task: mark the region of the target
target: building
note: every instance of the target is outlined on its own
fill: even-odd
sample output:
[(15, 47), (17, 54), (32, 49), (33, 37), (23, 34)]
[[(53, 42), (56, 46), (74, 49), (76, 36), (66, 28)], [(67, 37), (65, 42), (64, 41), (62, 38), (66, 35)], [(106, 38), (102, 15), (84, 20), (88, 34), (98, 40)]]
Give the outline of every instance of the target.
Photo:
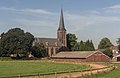
[(100, 51), (78, 51), (74, 52), (60, 52), (55, 55), (54, 55), (51, 57), (53, 61), (66, 62), (110, 62), (111, 60), (111, 58), (104, 54)]
[(113, 56), (112, 61), (115, 62), (116, 62), (120, 61), (120, 53), (114, 53)]
[(118, 46), (113, 46), (109, 48), (112, 50), (113, 56), (112, 61), (115, 62), (120, 61), (120, 55), (119, 51)]
[(113, 54), (115, 54), (119, 53), (119, 51), (118, 46), (113, 46), (109, 48), (111, 49)]
[(110, 59), (107, 55), (104, 54), (100, 51), (81, 51), (77, 52), (79, 51), (75, 52), (76, 51), (72, 52), (58, 52), (60, 48), (61, 49), (63, 47), (67, 47), (66, 31), (64, 23), (63, 11), (61, 8), (61, 13), (60, 17), (59, 26), (57, 32), (57, 38), (40, 38), (36, 37), (33, 43), (33, 47), (35, 44), (39, 44), (41, 43), (45, 46), (48, 56), (52, 58), (52, 60), (56, 61), (69, 62), (107, 62), (111, 61), (111, 57)]
[(65, 30), (64, 22), (63, 11), (61, 8), (61, 12), (59, 26), (57, 32), (57, 38), (40, 38), (36, 37), (33, 43), (33, 46), (38, 43), (38, 44), (43, 43), (43, 44), (46, 48), (46, 50), (48, 54), (49, 57), (53, 56), (51, 55), (56, 55), (56, 54), (59, 50), (61, 47), (67, 47), (66, 33), (66, 28)]

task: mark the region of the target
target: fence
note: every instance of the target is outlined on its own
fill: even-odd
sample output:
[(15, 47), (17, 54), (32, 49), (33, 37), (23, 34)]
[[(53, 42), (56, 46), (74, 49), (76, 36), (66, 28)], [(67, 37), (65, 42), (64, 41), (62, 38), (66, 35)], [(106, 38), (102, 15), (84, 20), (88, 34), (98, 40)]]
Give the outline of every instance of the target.
[(83, 76), (95, 74), (108, 71), (116, 69), (115, 68), (115, 66), (113, 65), (111, 66), (101, 68), (93, 69), (86, 70), (76, 71), (62, 72), (58, 72), (43, 74), (39, 73), (39, 72), (35, 74), (31, 74), (27, 75), (29, 74), (25, 75), (11, 76), (0, 76), (0, 78), (21, 78), (25, 77), (23, 78), (28, 77), (37, 76), (34, 78), (66, 78), (79, 77), (83, 77)]

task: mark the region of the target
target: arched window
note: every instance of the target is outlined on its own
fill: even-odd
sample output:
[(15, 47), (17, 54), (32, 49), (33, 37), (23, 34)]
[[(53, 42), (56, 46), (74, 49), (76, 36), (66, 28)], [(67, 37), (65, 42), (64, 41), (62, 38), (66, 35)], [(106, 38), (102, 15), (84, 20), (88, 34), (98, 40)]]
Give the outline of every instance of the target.
[(58, 46), (58, 44), (59, 43), (55, 42), (55, 46)]
[(48, 46), (50, 44), (47, 42), (45, 42), (46, 46)]

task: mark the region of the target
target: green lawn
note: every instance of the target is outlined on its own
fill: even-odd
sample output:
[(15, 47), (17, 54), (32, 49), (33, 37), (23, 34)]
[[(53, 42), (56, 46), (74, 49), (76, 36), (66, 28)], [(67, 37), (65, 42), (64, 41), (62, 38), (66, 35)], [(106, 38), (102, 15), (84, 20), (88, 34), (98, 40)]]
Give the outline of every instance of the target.
[(118, 67), (114, 70), (104, 73), (102, 73), (90, 76), (86, 77), (82, 77), (85, 78), (120, 78), (120, 64), (115, 65)]
[(67, 71), (82, 70), (87, 68), (88, 69), (89, 67), (84, 65), (76, 64), (62, 63), (45, 62), (37, 62), (25, 61), (27, 62), (23, 61), (0, 61), (0, 77), (3, 76), (12, 76), (16, 75), (19, 76), (17, 75), (32, 74), (38, 74), (38, 72), (41, 73), (45, 73), (58, 72)]

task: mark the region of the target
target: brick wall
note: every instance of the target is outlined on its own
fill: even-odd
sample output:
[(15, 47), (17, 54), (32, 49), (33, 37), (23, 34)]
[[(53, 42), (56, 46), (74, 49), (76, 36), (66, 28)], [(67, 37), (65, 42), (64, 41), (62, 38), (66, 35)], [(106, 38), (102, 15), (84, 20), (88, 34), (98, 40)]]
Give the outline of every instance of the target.
[(64, 62), (110, 62), (111, 60), (109, 57), (100, 52), (96, 52), (95, 54), (91, 55), (86, 58), (52, 58), (53, 61)]
[(96, 53), (86, 58), (86, 61), (89, 62), (108, 62), (112, 60), (107, 56), (100, 52), (96, 52)]
[(74, 59), (70, 58), (52, 58), (53, 61), (62, 62), (77, 62), (75, 63), (80, 62), (85, 62), (86, 60), (87, 59), (83, 59), (75, 58), (77, 59), (72, 58)]

